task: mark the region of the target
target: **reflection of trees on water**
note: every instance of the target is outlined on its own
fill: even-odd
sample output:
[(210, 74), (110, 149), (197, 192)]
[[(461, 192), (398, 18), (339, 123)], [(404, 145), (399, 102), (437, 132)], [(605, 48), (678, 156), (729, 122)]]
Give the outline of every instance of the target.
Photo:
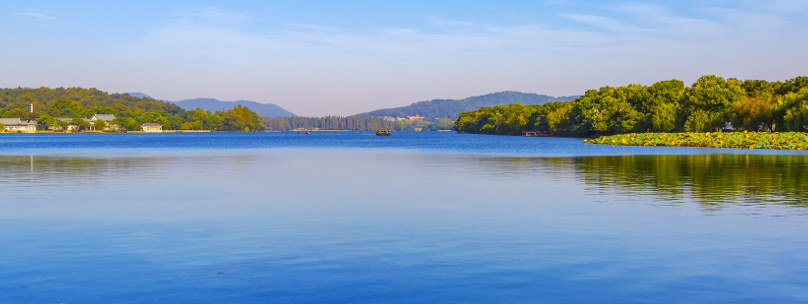
[(484, 175), (490, 175), (492, 179), (506, 174), (514, 178), (530, 178), (537, 175), (551, 176), (562, 179), (569, 179), (582, 183), (589, 192), (606, 195), (615, 194), (625, 197), (674, 203), (694, 201), (709, 210), (721, 208), (729, 204), (758, 206), (772, 204), (808, 207), (808, 156), (792, 155), (626, 155), (620, 156), (554, 157), (546, 158), (524, 157), (502, 157), (480, 158), (476, 161)]
[(140, 171), (161, 167), (164, 162), (163, 158), (112, 157), (106, 158), (76, 157), (42, 156), (0, 156), (0, 180), (0, 185), (9, 185), (34, 187), (38, 185), (57, 185), (86, 184), (111, 179), (115, 179), (123, 175), (132, 174), (135, 170)]
[(586, 184), (606, 191), (611, 190), (626, 194), (635, 194), (648, 193), (670, 201), (680, 201), (684, 199), (691, 199), (710, 208), (719, 208), (725, 204), (784, 204), (798, 206), (808, 206), (808, 157), (788, 155), (635, 155), (623, 156), (583, 157), (575, 159), (580, 177)]
[[(808, 207), (808, 156), (790, 155), (642, 155), (575, 157), (484, 157), (469, 155), (400, 155), (395, 158), (408, 167), (419, 168), (430, 167), (430, 170), (395, 170), (388, 174), (411, 174), (409, 178), (420, 178), (417, 174), (439, 174), (455, 177), (473, 175), (493, 183), (534, 178), (540, 175), (548, 178), (539, 182), (552, 183), (556, 180), (572, 181), (583, 185), (591, 193), (608, 195), (612, 194), (667, 202), (696, 202), (708, 209), (719, 209), (730, 204), (759, 206), (769, 204)], [(178, 172), (192, 171), (215, 176), (219, 171), (249, 173), (258, 176), (270, 168), (267, 162), (284, 161), (271, 158), (260, 158), (260, 165), (256, 165), (254, 156), (226, 156), (227, 162), (210, 161), (209, 156), (178, 162), (171, 157), (97, 157), (21, 156), (0, 156), (0, 193), (33, 193), (43, 186), (55, 186), (59, 191), (73, 187), (90, 188), (100, 182), (117, 182), (136, 181), (169, 181)], [(547, 189), (538, 184), (536, 190)]]

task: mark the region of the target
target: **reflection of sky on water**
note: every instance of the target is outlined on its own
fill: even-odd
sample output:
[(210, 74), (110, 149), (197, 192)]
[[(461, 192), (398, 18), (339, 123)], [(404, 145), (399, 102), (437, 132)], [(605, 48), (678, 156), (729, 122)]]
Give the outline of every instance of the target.
[(555, 205), (553, 198), (563, 202), (567, 196), (587, 197), (594, 202), (634, 201), (641, 204), (695, 203), (705, 211), (719, 210), (725, 207), (746, 208), (754, 215), (759, 207), (779, 205), (804, 206), (808, 181), (808, 160), (801, 156), (772, 155), (655, 155), (548, 158), (483, 156), (464, 154), (420, 154), (403, 151), (393, 152), (334, 150), (324, 152), (292, 150), (258, 150), (262, 151), (158, 156), (89, 157), (31, 156), (0, 156), (0, 188), (4, 194), (5, 217), (14, 215), (120, 219), (133, 218), (170, 220), (177, 218), (243, 217), (276, 210), (310, 207), (340, 212), (340, 207), (363, 205), (384, 205), (393, 209), (409, 207), (460, 208), (481, 204), (492, 208), (498, 200), (512, 200)]
[(0, 279), (0, 302), (262, 302), (475, 302), (533, 302), (538, 298), (553, 302), (620, 302), (631, 298), (651, 302), (781, 302), (806, 300), (805, 271), (804, 192), (807, 188), (806, 160), (803, 156), (709, 155), (561, 157), (516, 157), (362, 149), (254, 149), (94, 156), (0, 156)]

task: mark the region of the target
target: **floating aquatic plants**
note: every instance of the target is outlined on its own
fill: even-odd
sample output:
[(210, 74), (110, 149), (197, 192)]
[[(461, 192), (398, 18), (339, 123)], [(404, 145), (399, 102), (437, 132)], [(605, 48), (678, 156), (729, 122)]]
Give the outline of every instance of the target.
[(594, 144), (619, 145), (646, 146), (673, 146), (696, 147), (733, 148), (766, 149), (808, 150), (808, 133), (798, 132), (781, 132), (777, 133), (755, 132), (716, 132), (714, 133), (635, 133), (604, 136), (593, 139), (584, 139), (585, 143)]

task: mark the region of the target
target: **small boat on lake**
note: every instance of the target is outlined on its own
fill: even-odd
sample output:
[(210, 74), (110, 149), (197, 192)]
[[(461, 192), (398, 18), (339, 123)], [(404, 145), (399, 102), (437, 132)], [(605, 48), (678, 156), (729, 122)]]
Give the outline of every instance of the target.
[(377, 130), (376, 133), (377, 136), (390, 136), (391, 134), (390, 130)]
[(548, 131), (523, 131), (522, 134), (522, 136), (531, 137), (543, 137), (552, 136), (552, 133)]

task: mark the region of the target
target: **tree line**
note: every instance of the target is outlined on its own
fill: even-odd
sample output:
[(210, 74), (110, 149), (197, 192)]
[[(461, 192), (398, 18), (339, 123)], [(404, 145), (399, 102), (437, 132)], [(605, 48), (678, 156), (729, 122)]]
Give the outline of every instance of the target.
[[(116, 117), (114, 121), (98, 123), (96, 129), (107, 124), (117, 124), (124, 130), (132, 131), (139, 130), (142, 123), (159, 123), (167, 130), (202, 130), (225, 131), (260, 131), (264, 129), (261, 116), (244, 106), (238, 106), (230, 110), (211, 112), (199, 109), (185, 111), (176, 105), (146, 97), (142, 98), (124, 94), (111, 94), (92, 88), (18, 88), (0, 89), (0, 118), (20, 118), (24, 120), (36, 120), (43, 130), (51, 127), (64, 130), (67, 124), (73, 124), (82, 129), (89, 128), (90, 123), (81, 119), (97, 114), (112, 114)], [(71, 118), (70, 123), (57, 118)], [(29, 111), (32, 103), (34, 111)]]
[(619, 87), (606, 86), (596, 90), (590, 90), (571, 102), (551, 102), (540, 105), (529, 105), (513, 104), (482, 108), (478, 110), (461, 113), (453, 125), (456, 131), (463, 133), (518, 135), (525, 131), (539, 131), (561, 136), (575, 136), (584, 137), (625, 133), (660, 132), (707, 132), (728, 129), (754, 131), (808, 131), (808, 77), (802, 76), (784, 81), (745, 80), (727, 79), (713, 75), (705, 75), (687, 88), (681, 80), (660, 81), (649, 86), (635, 84)]
[(429, 131), (451, 129), (453, 121), (448, 119), (438, 119), (435, 121), (428, 121), (422, 120), (418, 121), (398, 120), (380, 117), (372, 117), (350, 116), (346, 117), (338, 116), (327, 116), (323, 117), (296, 117), (274, 118), (265, 118), (264, 123), (267, 130), (282, 131), (287, 131), (297, 129), (343, 130), (370, 131), (383, 129), (401, 131), (413, 131), (417, 128)]

